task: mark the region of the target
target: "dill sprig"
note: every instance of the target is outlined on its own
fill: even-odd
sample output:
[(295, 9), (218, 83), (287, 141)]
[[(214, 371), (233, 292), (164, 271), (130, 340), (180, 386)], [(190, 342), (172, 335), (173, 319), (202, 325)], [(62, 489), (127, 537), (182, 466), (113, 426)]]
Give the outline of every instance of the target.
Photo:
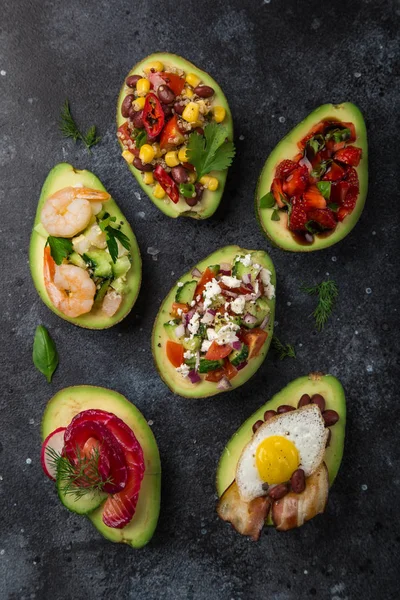
[(310, 295), (318, 295), (318, 301), (317, 306), (313, 313), (318, 331), (322, 331), (334, 308), (338, 293), (338, 288), (336, 282), (329, 279), (313, 286), (302, 286), (300, 290)]
[(296, 358), (296, 354), (293, 345), (289, 344), (283, 344), (274, 334), (271, 343), (273, 351), (277, 354), (278, 357), (281, 361), (287, 357), (292, 358)]
[(97, 144), (102, 139), (96, 135), (96, 126), (94, 125), (90, 127), (86, 135), (81, 133), (71, 113), (70, 106), (67, 98), (61, 110), (60, 127), (63, 136), (72, 138), (74, 142), (81, 140), (89, 151), (91, 147)]
[(88, 494), (98, 493), (103, 491), (104, 485), (112, 483), (112, 476), (104, 480), (100, 477), (99, 469), (99, 463), (100, 453), (98, 448), (93, 448), (89, 457), (82, 455), (79, 448), (76, 449), (76, 459), (75, 463), (71, 463), (67, 457), (63, 456), (50, 447), (46, 451), (47, 456), (56, 469), (57, 475), (57, 482), (60, 483), (60, 491), (65, 495), (70, 494), (74, 495), (77, 500)]

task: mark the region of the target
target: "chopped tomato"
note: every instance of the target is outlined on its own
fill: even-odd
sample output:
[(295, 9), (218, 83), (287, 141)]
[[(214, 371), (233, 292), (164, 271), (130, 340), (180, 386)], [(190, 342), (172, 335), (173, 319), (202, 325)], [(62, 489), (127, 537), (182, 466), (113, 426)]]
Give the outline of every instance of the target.
[(161, 72), (160, 75), (165, 82), (168, 86), (174, 93), (177, 97), (181, 94), (185, 84), (185, 79), (182, 77), (176, 74), (168, 72)]
[(307, 188), (303, 195), (304, 203), (304, 209), (307, 211), (314, 208), (318, 208), (321, 209), (326, 208), (326, 201), (317, 186), (312, 185)]
[(289, 220), (289, 229), (293, 231), (305, 231), (305, 225), (309, 219), (308, 218), (304, 207), (304, 203), (301, 198), (296, 197), (292, 199), (290, 215)]
[(185, 313), (189, 312), (189, 308), (188, 304), (174, 302), (172, 305), (171, 315), (175, 318), (180, 316), (180, 315), (177, 310), (181, 310), (184, 314)]
[(300, 166), (291, 173), (283, 185), (283, 189), (286, 195), (290, 197), (303, 193), (306, 188), (309, 179), (309, 175), (308, 170), (306, 166)]
[(234, 378), (238, 373), (237, 369), (234, 367), (228, 358), (225, 358), (224, 363), (224, 367), (225, 373), (228, 379), (230, 380)]
[(176, 204), (179, 200), (179, 189), (176, 183), (168, 173), (158, 164), (154, 170), (153, 174), (155, 179), (156, 179), (172, 201)]
[(345, 174), (346, 171), (340, 166), (337, 163), (333, 162), (330, 168), (327, 173), (323, 176), (323, 180), (336, 181), (342, 179)]
[(261, 329), (254, 329), (250, 331), (245, 331), (243, 330), (241, 335), (243, 342), (249, 347), (249, 352), (248, 359), (258, 356), (268, 336), (267, 332)]
[(205, 379), (206, 381), (215, 382), (219, 382), (226, 374), (225, 369), (221, 367), (213, 371), (209, 371), (206, 376)]
[(286, 159), (280, 162), (276, 169), (275, 176), (280, 179), (286, 179), (291, 172), (298, 167), (297, 163), (291, 160)]
[(307, 213), (308, 218), (313, 221), (317, 223), (324, 229), (334, 229), (336, 225), (336, 220), (333, 212), (329, 209), (313, 209)]
[(149, 137), (153, 139), (157, 137), (161, 132), (163, 128), (165, 120), (164, 112), (162, 108), (161, 104), (157, 97), (154, 93), (149, 93), (146, 97), (145, 104), (143, 110), (143, 120), (144, 126)]
[[(118, 129), (118, 133), (121, 134), (118, 136), (121, 141), (121, 142), (126, 144), (128, 141), (133, 142), (132, 138), (131, 137), (131, 133), (128, 126), (128, 122), (124, 122)], [(139, 149), (135, 147), (127, 147), (128, 152), (129, 151), (136, 156), (139, 156)]]
[(282, 180), (278, 178), (274, 178), (271, 186), (271, 190), (275, 200), (280, 208), (283, 208), (285, 205), (281, 197), (285, 198), (285, 196), (283, 190), (283, 185)]
[(219, 360), (224, 358), (228, 356), (232, 351), (232, 347), (228, 344), (219, 345), (216, 341), (213, 341), (211, 345), (206, 354), (205, 358), (208, 360)]
[(168, 339), (166, 346), (166, 351), (167, 357), (171, 363), (175, 368), (179, 367), (183, 362), (184, 349), (182, 345), (172, 341)]
[(335, 153), (335, 160), (349, 165), (354, 167), (358, 166), (361, 158), (362, 153), (362, 149), (354, 146), (348, 146), (340, 150)]
[(215, 277), (215, 273), (210, 269), (207, 267), (198, 283), (195, 292), (195, 297), (202, 294), (204, 292), (206, 284), (211, 281)]
[(174, 147), (181, 145), (184, 141), (184, 137), (178, 126), (178, 118), (175, 114), (165, 125), (160, 138), (160, 149), (166, 149)]

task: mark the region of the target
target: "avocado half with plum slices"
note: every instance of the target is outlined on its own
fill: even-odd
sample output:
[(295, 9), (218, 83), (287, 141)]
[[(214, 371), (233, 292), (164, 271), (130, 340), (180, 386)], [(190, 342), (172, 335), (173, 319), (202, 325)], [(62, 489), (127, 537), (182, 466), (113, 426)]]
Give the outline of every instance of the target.
[(66, 507), (73, 512), (87, 516), (103, 536), (111, 541), (129, 544), (138, 549), (149, 542), (156, 528), (160, 506), (161, 468), (158, 448), (153, 434), (142, 413), (122, 395), (112, 390), (93, 386), (75, 386), (60, 390), (49, 402), (42, 418), (42, 464), (45, 474), (55, 482), (59, 498)]
[(269, 156), (261, 173), (256, 192), (256, 215), (263, 231), (273, 244), (287, 251), (307, 252), (326, 248), (343, 239), (353, 228), (361, 215), (366, 199), (368, 183), (368, 149), (365, 122), (359, 109), (350, 102), (337, 105), (326, 104), (319, 107), (282, 139)]
[(119, 95), (117, 107), (117, 137), (122, 149), (122, 155), (142, 189), (162, 212), (172, 218), (183, 216), (199, 219), (209, 218), (216, 210), (222, 197), (228, 170), (234, 156), (232, 115), (227, 101), (221, 89), (211, 76), (180, 56), (166, 53), (156, 53), (147, 57), (135, 65), (128, 74)]
[(275, 289), (276, 281), (274, 265), (265, 251), (243, 249), (237, 246), (227, 246), (215, 252), (200, 262), (190, 271), (181, 277), (162, 303), (153, 327), (152, 350), (160, 376), (173, 392), (185, 397), (198, 398), (212, 396), (238, 387), (247, 381), (260, 367), (268, 352), (273, 332), (275, 305)]
[(342, 458), (344, 445), (346, 417), (346, 404), (344, 390), (339, 380), (332, 376), (319, 373), (313, 373), (293, 381), (259, 409), (240, 427), (227, 444), (218, 463), (216, 483), (219, 499), (217, 512), (221, 519), (230, 522), (238, 532), (257, 541), (264, 525), (270, 525), (282, 532), (299, 526), (325, 510), (329, 488), (336, 478)]
[(31, 237), (29, 258), (32, 277), (40, 297), (47, 306), (60, 317), (78, 326), (93, 329), (105, 329), (121, 321), (131, 311), (139, 292), (141, 281), (141, 259), (138, 244), (129, 224), (117, 205), (94, 174), (86, 170), (79, 170), (66, 163), (60, 163), (51, 170), (46, 179), (41, 192)]

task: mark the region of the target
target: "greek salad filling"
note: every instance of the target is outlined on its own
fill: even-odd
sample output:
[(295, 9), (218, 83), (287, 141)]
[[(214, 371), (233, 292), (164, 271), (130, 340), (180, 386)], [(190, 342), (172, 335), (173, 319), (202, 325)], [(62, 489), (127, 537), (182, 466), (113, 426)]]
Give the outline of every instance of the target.
[(305, 242), (312, 243), (314, 236), (318, 236), (325, 232), (332, 232), (345, 217), (351, 214), (356, 204), (359, 193), (359, 181), (356, 169), (362, 157), (362, 149), (353, 145), (357, 138), (356, 129), (352, 122), (325, 121), (318, 122), (298, 144), (299, 152), (292, 160), (287, 159), (280, 162), (276, 168), (270, 192), (260, 200), (260, 207), (275, 207), (270, 219), (279, 221), (282, 210), (287, 212), (289, 230), (303, 238)]
[(121, 105), (121, 116), (127, 119), (118, 129), (117, 135), (123, 148), (122, 157), (141, 172), (143, 183), (150, 187), (155, 198), (176, 204), (182, 199), (190, 208), (200, 204), (205, 190), (215, 192), (219, 186), (219, 179), (210, 172), (225, 170), (230, 165), (234, 154), (233, 142), (227, 140), (227, 131), (223, 124), (226, 117), (226, 108), (215, 103), (215, 89), (203, 83), (198, 75), (172, 66), (166, 66), (157, 60), (146, 65), (142, 73), (129, 76), (125, 81), (127, 94)]
[(110, 199), (109, 193), (78, 186), (71, 186), (58, 191), (47, 199), (41, 212), (41, 225), (45, 230), (47, 237), (44, 253), (44, 278), (46, 290), (51, 301), (57, 309), (71, 319), (97, 309), (109, 318), (116, 313), (121, 305), (124, 295), (128, 292), (127, 275), (131, 268), (130, 240), (123, 231), (124, 221), (118, 221), (103, 208), (103, 204)]
[(268, 336), (266, 329), (269, 321), (271, 299), (275, 297), (275, 289), (271, 281), (271, 272), (253, 260), (251, 254), (235, 256), (232, 264), (224, 263), (208, 266), (202, 274), (197, 268), (192, 271), (192, 280), (184, 283), (178, 281), (178, 288), (170, 313), (172, 318), (163, 325), (169, 338), (166, 344), (167, 358), (182, 378), (188, 378), (194, 386), (202, 381), (216, 382), (218, 389), (225, 390), (231, 387), (230, 381), (247, 365), (250, 360), (259, 354)]

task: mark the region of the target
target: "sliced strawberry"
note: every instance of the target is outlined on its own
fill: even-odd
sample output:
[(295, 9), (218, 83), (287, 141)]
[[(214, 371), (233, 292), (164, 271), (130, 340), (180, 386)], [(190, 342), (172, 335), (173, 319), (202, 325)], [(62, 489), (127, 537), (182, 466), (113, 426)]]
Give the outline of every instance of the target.
[(335, 154), (335, 160), (346, 164), (354, 167), (358, 166), (362, 155), (362, 149), (354, 146), (349, 146), (337, 151)]
[(330, 198), (330, 202), (337, 204), (342, 205), (345, 199), (346, 195), (350, 188), (349, 181), (342, 181), (332, 182), (331, 189)]
[(316, 209), (309, 211), (307, 215), (308, 219), (314, 221), (320, 225), (324, 229), (334, 229), (336, 226), (336, 221), (334, 213), (329, 209)]
[(351, 168), (347, 170), (347, 171), (345, 179), (350, 185), (352, 187), (356, 188), (357, 192), (359, 191), (359, 181), (357, 171), (353, 168)]
[(350, 142), (354, 142), (356, 139), (356, 130), (354, 124), (350, 122), (344, 122), (340, 123), (340, 125), (345, 128), (348, 128), (350, 131), (350, 138), (346, 141)]
[(288, 197), (296, 196), (302, 194), (306, 188), (309, 179), (309, 175), (307, 167), (303, 165), (299, 167), (290, 174), (286, 181), (283, 185), (283, 189), (285, 193)]
[(338, 221), (343, 221), (346, 216), (351, 213), (351, 210), (347, 208), (343, 207), (340, 207), (339, 211), (336, 213)]
[(288, 160), (286, 159), (279, 163), (279, 164), (276, 169), (275, 176), (277, 178), (282, 179), (286, 179), (291, 172), (295, 169), (297, 168), (298, 164), (292, 160)]
[(342, 203), (342, 207), (347, 209), (350, 213), (354, 208), (357, 201), (359, 190), (359, 182), (357, 173), (354, 168), (350, 168), (346, 174), (345, 182), (350, 186)]
[(310, 210), (315, 208), (322, 209), (326, 208), (326, 201), (319, 189), (314, 185), (310, 185), (306, 190), (303, 195), (304, 203), (304, 208), (307, 213)]
[(331, 158), (332, 154), (332, 152), (326, 147), (325, 147), (316, 154), (314, 156), (311, 160), (311, 164), (313, 168), (314, 167), (322, 162), (327, 160)]
[(346, 170), (333, 161), (329, 169), (325, 175), (323, 176), (323, 180), (334, 181), (335, 181), (339, 180), (343, 178), (346, 172)]
[(310, 131), (302, 140), (298, 142), (298, 146), (300, 149), (304, 149), (308, 140), (318, 134), (323, 133), (324, 130), (326, 126), (326, 122), (322, 121), (314, 125)]
[(305, 225), (309, 218), (308, 218), (304, 208), (304, 204), (300, 198), (293, 198), (291, 206), (291, 211), (289, 219), (289, 229), (293, 231), (306, 231)]
[(283, 184), (281, 180), (277, 178), (274, 178), (271, 186), (271, 190), (275, 199), (275, 200), (280, 208), (283, 208), (285, 205), (280, 196), (285, 197), (283, 190)]

